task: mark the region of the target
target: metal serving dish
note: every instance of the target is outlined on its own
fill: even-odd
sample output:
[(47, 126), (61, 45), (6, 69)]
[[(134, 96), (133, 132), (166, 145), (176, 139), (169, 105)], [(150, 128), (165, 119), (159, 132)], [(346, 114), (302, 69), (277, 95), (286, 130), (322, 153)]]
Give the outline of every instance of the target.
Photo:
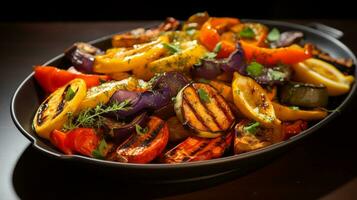
[[(141, 164), (121, 163), (95, 159), (78, 155), (64, 155), (48, 142), (38, 137), (31, 127), (34, 114), (43, 99), (43, 94), (34, 77), (32, 72), (20, 85), (14, 93), (11, 103), (11, 113), (13, 121), (22, 134), (29, 139), (34, 147), (40, 151), (52, 157), (77, 164), (82, 164), (91, 168), (117, 176), (130, 178), (132, 180), (148, 180), (174, 182), (198, 180), (209, 178), (231, 173), (243, 173), (257, 166), (261, 165), (285, 151), (304, 138), (316, 131), (339, 115), (341, 110), (345, 108), (347, 104), (352, 98), (356, 91), (356, 84), (354, 84), (350, 92), (346, 95), (335, 98), (333, 98), (329, 105), (329, 109), (334, 109), (335, 111), (325, 118), (298, 135), (293, 137), (286, 141), (281, 142), (262, 149), (238, 155), (231, 156), (227, 156), (217, 159), (187, 163), (173, 164)], [(357, 63), (356, 58), (352, 51), (337, 39), (343, 33), (328, 27), (314, 24), (316, 29), (306, 26), (283, 22), (259, 20), (246, 20), (260, 22), (271, 27), (276, 27), (281, 30), (296, 30), (304, 32), (306, 41), (314, 43), (329, 53), (334, 56), (341, 57), (352, 58), (354, 63)], [(93, 45), (103, 49), (108, 49), (111, 45), (111, 35), (89, 42)], [(68, 66), (63, 54), (61, 54), (45, 63), (44, 65), (53, 65), (61, 68)], [(355, 69), (354, 77), (357, 73)]]

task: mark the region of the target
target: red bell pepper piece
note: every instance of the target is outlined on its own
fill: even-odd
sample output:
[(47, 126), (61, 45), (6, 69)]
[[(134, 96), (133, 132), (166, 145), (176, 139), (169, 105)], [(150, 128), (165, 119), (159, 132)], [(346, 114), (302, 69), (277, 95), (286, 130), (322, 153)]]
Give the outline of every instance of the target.
[(95, 132), (94, 129), (88, 128), (76, 128), (67, 133), (61, 132), (62, 131), (54, 130), (50, 135), (50, 140), (53, 145), (54, 145), (63, 152), (70, 155), (74, 153), (79, 153), (79, 154), (91, 157), (93, 152), (97, 147), (99, 142), (99, 138)]
[(270, 65), (281, 64), (288, 64), (288, 65), (297, 63), (305, 60), (312, 57), (312, 49), (310, 45), (306, 45), (303, 49), (297, 46), (293, 46), (281, 48), (273, 49), (261, 47), (255, 46), (257, 45), (246, 43), (248, 42), (241, 41), (241, 44), (245, 54), (246, 59), (249, 61), (254, 61), (258, 62), (262, 64)]
[(221, 43), (221, 48), (219, 52), (218, 53), (217, 58), (224, 58), (229, 56), (235, 49), (235, 44), (229, 41), (222, 41), (219, 32), (220, 30), (224, 30), (225, 28), (233, 26), (241, 22), (238, 19), (234, 18), (210, 18), (209, 20), (205, 22), (200, 31), (199, 39), (202, 44), (210, 51), (213, 51), (216, 46), (220, 41)]
[(283, 130), (285, 137), (285, 139), (287, 139), (298, 134), (304, 130), (306, 130), (308, 127), (308, 125), (306, 121), (300, 120), (296, 120), (298, 121), (290, 122), (284, 122), (282, 125)]
[(35, 77), (38, 82), (41, 86), (46, 92), (51, 93), (53, 92), (60, 87), (61, 87), (66, 84), (72, 80), (76, 78), (80, 78), (84, 80), (86, 82), (87, 88), (88, 88), (99, 85), (102, 81), (107, 81), (111, 78), (109, 76), (105, 75), (86, 74), (80, 73), (75, 73), (64, 70), (59, 69), (55, 67), (49, 66), (36, 66), (34, 69), (35, 73)]

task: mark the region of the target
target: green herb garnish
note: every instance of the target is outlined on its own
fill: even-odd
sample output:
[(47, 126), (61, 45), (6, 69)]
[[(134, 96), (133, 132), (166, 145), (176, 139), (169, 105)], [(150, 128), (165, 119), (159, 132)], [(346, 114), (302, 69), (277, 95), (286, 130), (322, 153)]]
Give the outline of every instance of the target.
[(252, 134), (255, 134), (257, 130), (257, 126), (258, 128), (260, 125), (260, 124), (259, 122), (255, 122), (250, 124), (249, 125), (244, 127), (243, 130)]
[(210, 98), (206, 91), (203, 90), (203, 89), (199, 89), (197, 90), (199, 97), (203, 102), (208, 103), (210, 102)]
[(174, 54), (181, 51), (180, 47), (176, 45), (167, 43), (163, 43), (164, 48), (168, 49), (171, 54)]
[(293, 110), (300, 110), (298, 106), (290, 106), (289, 108)]
[(218, 54), (220, 51), (222, 47), (222, 43), (220, 42), (218, 42), (213, 50), (214, 53)]
[(203, 58), (210, 59), (214, 59), (217, 55), (217, 54), (213, 52), (210, 52), (206, 53), (203, 57)]
[(255, 62), (251, 62), (246, 69), (246, 70), (248, 74), (249, 75), (255, 77), (256, 77), (262, 74), (264, 66), (259, 63)]
[(116, 102), (115, 102), (109, 105), (98, 104), (95, 108), (88, 109), (80, 112), (77, 118), (73, 118), (73, 117), (72, 113), (68, 113), (68, 120), (64, 127), (65, 130), (71, 130), (75, 128), (82, 127), (101, 127), (103, 124), (104, 118), (102, 115), (109, 112), (112, 112), (120, 110), (124, 110), (128, 109), (128, 104), (129, 106), (130, 101), (124, 101), (120, 103)]
[(107, 144), (105, 140), (103, 139), (102, 139), (99, 144), (98, 147), (94, 150), (93, 150), (92, 154), (94, 158), (100, 159), (104, 159), (104, 154), (107, 147)]
[(276, 71), (276, 70), (269, 69), (268, 72), (268, 76), (270, 80), (276, 80), (283, 81), (286, 76), (286, 74), (280, 71)]
[(142, 128), (140, 125), (136, 124), (135, 127), (137, 134), (141, 134), (140, 135), (144, 134), (148, 132), (148, 127)]
[(267, 39), (271, 42), (273, 42), (279, 40), (280, 36), (280, 33), (278, 29), (274, 28), (269, 32), (269, 33), (267, 37)]
[(68, 101), (72, 100), (76, 93), (76, 91), (75, 93), (71, 87), (69, 87), (66, 92), (65, 99), (67, 101)]
[(239, 32), (239, 36), (245, 38), (251, 39), (255, 37), (255, 33), (253, 29), (249, 27), (245, 27)]

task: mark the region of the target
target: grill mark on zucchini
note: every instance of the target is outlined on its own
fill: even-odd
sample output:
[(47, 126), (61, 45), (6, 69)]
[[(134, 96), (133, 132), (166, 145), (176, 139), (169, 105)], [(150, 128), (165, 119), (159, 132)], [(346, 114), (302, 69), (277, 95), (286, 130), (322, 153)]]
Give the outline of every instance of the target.
[(56, 113), (55, 114), (52, 118), (53, 119), (59, 115), (63, 110), (66, 102), (66, 99), (65, 98), (69, 88), (70, 88), (71, 85), (69, 85), (71, 84), (67, 85), (64, 91), (61, 96), (61, 100), (56, 109)]
[[(185, 101), (185, 103), (190, 109), (200, 123), (205, 127), (207, 131), (208, 131), (212, 130), (206, 125), (205, 120), (204, 121), (200, 115), (198, 115), (198, 113), (196, 111), (189, 102), (185, 94), (183, 94), (183, 101)], [(183, 114), (185, 115), (184, 111)]]
[[(209, 128), (209, 131), (217, 131), (220, 129), (216, 122), (215, 121), (213, 115), (212, 117), (208, 111), (207, 113), (207, 110), (204, 105), (202, 105), (200, 98), (197, 94), (193, 87), (187, 87), (184, 92), (184, 98), (193, 109), (197, 115), (195, 116), (199, 116), (203, 123), (204, 124)], [(196, 108), (200, 105), (193, 105), (192, 99), (191, 101), (189, 98), (190, 97), (187, 97), (186, 91), (190, 89), (194, 90), (193, 91), (191, 95), (194, 95), (195, 97), (203, 108), (201, 112), (198, 111), (199, 108)], [(202, 117), (207, 117), (206, 119), (202, 119)], [(205, 115), (206, 116), (201, 116), (201, 115)]]
[[(224, 98), (220, 96), (215, 94), (214, 97), (217, 102), (217, 104), (216, 104), (225, 115), (228, 120), (233, 121), (234, 120), (234, 116), (231, 110), (230, 109), (229, 105), (225, 102), (224, 103)], [(223, 107), (223, 105), (226, 105), (226, 107)], [(234, 124), (232, 122), (230, 123)]]
[(44, 112), (48, 109), (48, 105), (49, 101), (50, 98), (48, 99), (42, 104), (40, 106), (37, 113), (37, 122), (36, 122), (39, 127), (45, 120), (46, 120), (47, 116), (44, 116)]

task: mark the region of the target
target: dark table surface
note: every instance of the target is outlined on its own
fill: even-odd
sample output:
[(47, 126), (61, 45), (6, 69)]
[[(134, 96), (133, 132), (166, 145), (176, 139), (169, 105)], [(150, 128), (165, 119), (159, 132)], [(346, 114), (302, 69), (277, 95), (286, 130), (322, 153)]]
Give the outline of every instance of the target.
[[(98, 174), (84, 170), (81, 174), (77, 166), (47, 157), (31, 147), (29, 142), (15, 127), (10, 117), (9, 107), (11, 96), (20, 83), (32, 70), (32, 65), (41, 64), (50, 58), (57, 55), (74, 42), (79, 41), (87, 41), (116, 32), (146, 25), (154, 22), (137, 21), (135, 22), (111, 22), (37, 23), (0, 23), (0, 76), (0, 103), (1, 107), (0, 118), (0, 199), (54, 199), (55, 197), (63, 199), (97, 199), (132, 198), (139, 197), (145, 198), (184, 199), (239, 199), (357, 199), (357, 135), (355, 127), (357, 106), (356, 99), (349, 106), (339, 117), (285, 154), (252, 172), (243, 176), (231, 176), (228, 180), (214, 179), (204, 183), (168, 185), (151, 185), (140, 183), (129, 183), (119, 177), (104, 177)], [(343, 31), (345, 35), (341, 40), (356, 53), (357, 49), (357, 34), (356, 21), (313, 20), (335, 27)], [(298, 23), (305, 24), (312, 21), (304, 20), (292, 20)]]

